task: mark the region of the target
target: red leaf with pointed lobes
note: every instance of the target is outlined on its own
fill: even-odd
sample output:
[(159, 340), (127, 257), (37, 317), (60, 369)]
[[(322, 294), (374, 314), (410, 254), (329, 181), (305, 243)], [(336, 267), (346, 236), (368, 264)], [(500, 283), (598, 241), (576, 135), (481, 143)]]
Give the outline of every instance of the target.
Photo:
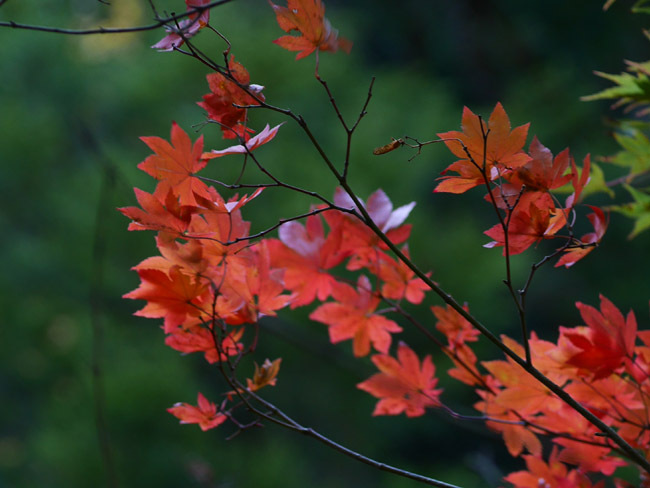
[(136, 198), (141, 208), (133, 207), (119, 208), (118, 210), (133, 221), (128, 225), (128, 230), (157, 230), (171, 233), (175, 235), (182, 234), (187, 231), (189, 225), (193, 214), (197, 209), (193, 206), (180, 206), (177, 199), (170, 188), (167, 194), (162, 200), (157, 196), (145, 192), (137, 188), (134, 188)]
[(603, 210), (594, 206), (587, 206), (595, 211), (587, 216), (594, 228), (594, 232), (583, 235), (580, 240), (581, 245), (576, 245), (565, 249), (565, 253), (558, 261), (554, 267), (564, 266), (568, 269), (595, 249), (602, 239), (607, 229), (609, 220), (609, 216), (604, 214)]
[(483, 246), (489, 248), (504, 246), (503, 255), (505, 256), (507, 251), (512, 256), (523, 252), (532, 245), (546, 238), (553, 237), (549, 230), (550, 229), (556, 232), (560, 229), (556, 226), (552, 226), (552, 212), (556, 209), (542, 208), (538, 207), (542, 199), (529, 203), (528, 208), (522, 207), (516, 207), (508, 224), (508, 248), (505, 247), (505, 233), (500, 222), (483, 233), (495, 240)]
[(326, 303), (320, 306), (309, 315), (310, 319), (324, 323), (329, 326), (330, 341), (334, 343), (353, 338), (353, 350), (355, 357), (366, 356), (370, 351), (371, 344), (378, 352), (387, 353), (391, 343), (391, 332), (402, 332), (401, 327), (391, 320), (374, 312), (380, 300), (372, 291), (368, 277), (361, 275), (358, 281), (356, 290), (346, 284), (340, 284), (334, 291), (333, 296), (336, 301)]
[(568, 149), (566, 149), (560, 153), (554, 158), (550, 150), (540, 143), (535, 135), (529, 147), (529, 154), (532, 159), (524, 165), (516, 169), (511, 175), (509, 179), (512, 184), (525, 185), (526, 191), (535, 192), (546, 192), (560, 187), (572, 180), (573, 173), (565, 174), (569, 167), (570, 157)]
[[(383, 281), (381, 292), (384, 297), (388, 299), (397, 300), (405, 299), (411, 303), (416, 304), (421, 303), (424, 298), (424, 293), (430, 290), (429, 286), (421, 279), (415, 276), (414, 271), (401, 261), (390, 257), (381, 255), (375, 264), (370, 266), (373, 273)], [(408, 245), (402, 246), (402, 253), (407, 257), (409, 257)], [(432, 273), (427, 273), (428, 277)]]
[[(436, 328), (447, 337), (449, 347), (453, 350), (467, 342), (476, 342), (481, 333), (458, 312), (448, 305), (446, 307), (436, 306), (432, 306), (431, 310), (437, 319)], [(469, 308), (467, 304), (462, 307), (469, 313)]]
[[(324, 215), (331, 228), (342, 226), (343, 238), (341, 252), (352, 256), (346, 267), (351, 270), (356, 270), (365, 267), (371, 267), (378, 258), (387, 247), (368, 226), (358, 219), (338, 212), (329, 212)], [(368, 197), (367, 204), (360, 200), (361, 205), (365, 208), (373, 221), (386, 236), (395, 244), (400, 244), (408, 239), (412, 226), (403, 223), (415, 205), (415, 201), (393, 210), (393, 204), (383, 190), (379, 189)], [(334, 202), (338, 207), (359, 210), (353, 200), (342, 188), (338, 187), (334, 195)]]
[[(203, 101), (197, 104), (208, 112), (208, 117), (220, 124), (223, 138), (228, 139), (240, 138), (247, 140), (254, 131), (246, 126), (247, 118), (247, 109), (241, 107), (258, 106), (260, 101), (264, 101), (264, 97), (261, 92), (264, 87), (250, 83), (250, 76), (247, 70), (231, 56), (228, 65), (228, 70), (235, 82), (220, 73), (212, 73), (207, 75), (207, 79), (211, 93), (203, 96)], [(248, 92), (243, 89), (240, 85), (246, 87)]]
[[(527, 163), (531, 158), (522, 150), (526, 140), (529, 124), (524, 125), (511, 130), (510, 121), (502, 105), (498, 103), (495, 107), (487, 123), (481, 120), (466, 106), (463, 111), (462, 122), (463, 132), (453, 131), (437, 134), (442, 139), (451, 139), (444, 142), (452, 153), (460, 159), (443, 171), (443, 175), (450, 171), (456, 172), (460, 176), (442, 176), (439, 183), (434, 192), (462, 193), (476, 186), (485, 184), (483, 170), (487, 176), (488, 180), (494, 180)], [(486, 146), (484, 134), (488, 134)], [(469, 157), (465, 149), (469, 152)]]
[(179, 419), (181, 424), (189, 424), (196, 423), (204, 431), (214, 428), (226, 421), (228, 417), (219, 411), (215, 404), (207, 400), (199, 391), (197, 399), (198, 406), (194, 406), (186, 403), (178, 403), (166, 410)]
[(571, 208), (580, 202), (580, 198), (583, 190), (589, 181), (590, 177), (590, 155), (587, 155), (583, 161), (583, 169), (579, 172), (575, 164), (575, 161), (571, 157), (572, 177), (572, 185), (574, 188), (574, 192), (566, 199), (566, 207)]
[(155, 196), (165, 196), (170, 190), (179, 197), (179, 205), (197, 205), (195, 194), (208, 197), (207, 186), (203, 181), (193, 176), (205, 166), (207, 162), (200, 160), (203, 148), (203, 135), (192, 145), (189, 136), (173, 121), (171, 132), (171, 144), (163, 139), (156, 137), (141, 137), (141, 140), (155, 152), (138, 165), (139, 168), (160, 181), (155, 192)]
[(334, 289), (338, 284), (337, 280), (327, 271), (341, 263), (345, 256), (339, 253), (341, 242), (341, 227), (333, 230), (325, 237), (325, 232), (321, 216), (312, 215), (307, 217), (305, 226), (295, 221), (287, 222), (280, 227), (279, 232), (280, 240), (271, 239), (267, 241), (272, 267), (284, 268), (284, 286), (295, 294), (291, 302), (291, 308), (307, 305), (317, 298), (321, 301), (325, 301), (332, 293)]
[(561, 460), (561, 454), (557, 447), (554, 447), (547, 463), (541, 458), (541, 455), (527, 455), (523, 456), (526, 462), (527, 470), (512, 473), (503, 479), (511, 484), (516, 488), (604, 488), (604, 481), (593, 484), (585, 474), (580, 469), (569, 470)]
[(328, 19), (324, 18), (325, 8), (321, 0), (288, 0), (288, 7), (282, 7), (269, 2), (275, 12), (279, 26), (286, 32), (294, 30), (299, 32), (300, 36), (284, 36), (272, 42), (290, 51), (299, 51), (296, 56), (296, 60), (303, 58), (317, 50), (334, 52), (341, 49), (349, 53), (353, 43), (338, 37), (338, 31), (332, 27)]
[(244, 329), (240, 328), (235, 331), (228, 334), (222, 341), (218, 351), (215, 345), (215, 341), (211, 331), (206, 328), (197, 325), (187, 329), (181, 328), (172, 331), (165, 339), (165, 344), (173, 349), (185, 353), (203, 352), (207, 362), (211, 364), (225, 360), (228, 356), (232, 356), (238, 354), (243, 350), (243, 346), (239, 341), (243, 335)]
[(600, 312), (593, 307), (577, 302), (576, 305), (587, 327), (579, 327), (572, 329), (561, 327), (560, 332), (561, 338), (567, 339), (571, 343), (561, 347), (556, 354), (558, 360), (563, 360), (566, 365), (578, 367), (583, 373), (596, 379), (604, 378), (610, 375), (623, 366), (625, 359), (631, 359), (633, 355), (637, 329), (637, 324), (633, 311), (629, 312), (626, 319), (613, 303), (601, 295), (601, 308)]
[(232, 263), (226, 267), (224, 281), (220, 290), (222, 292), (217, 301), (217, 306), (231, 304), (230, 308), (235, 313), (235, 317), (223, 317), (230, 324), (244, 323), (255, 323), (263, 316), (276, 316), (276, 311), (288, 305), (293, 297), (282, 293), (285, 289), (282, 283), (283, 269), (271, 269), (269, 252), (266, 240), (262, 241), (251, 248), (252, 252), (248, 260), (242, 260), (238, 263)]
[(426, 408), (440, 406), (439, 397), (442, 392), (442, 389), (435, 389), (438, 380), (435, 376), (435, 367), (429, 354), (421, 363), (413, 350), (404, 343), (400, 342), (397, 353), (397, 359), (385, 354), (378, 354), (371, 357), (372, 361), (380, 371), (367, 380), (357, 385), (359, 389), (363, 390), (380, 399), (374, 410), (373, 415), (397, 415), (404, 412), (408, 418), (424, 415)]
[(183, 324), (187, 318), (198, 317), (208, 314), (202, 308), (205, 303), (209, 302), (210, 292), (206, 282), (198, 278), (184, 275), (178, 266), (172, 266), (167, 273), (153, 269), (138, 269), (138, 273), (141, 279), (141, 284), (137, 289), (122, 296), (126, 298), (145, 300), (149, 303), (134, 315), (151, 318), (164, 318), (164, 328), (166, 333), (172, 332), (177, 326)]

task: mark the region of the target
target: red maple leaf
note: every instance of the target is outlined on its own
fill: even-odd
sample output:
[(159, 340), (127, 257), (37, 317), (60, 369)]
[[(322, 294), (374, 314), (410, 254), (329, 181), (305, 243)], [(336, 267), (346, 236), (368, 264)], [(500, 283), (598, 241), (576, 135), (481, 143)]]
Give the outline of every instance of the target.
[(565, 364), (577, 367), (595, 379), (607, 377), (624, 364), (624, 359), (633, 357), (637, 328), (637, 324), (633, 311), (629, 312), (626, 318), (614, 304), (605, 297), (600, 294), (600, 312), (594, 307), (577, 302), (576, 305), (587, 327), (579, 327), (571, 329), (560, 327), (560, 338), (568, 339), (568, 343), (561, 344), (557, 355), (563, 357)]
[(178, 403), (166, 410), (179, 419), (181, 424), (187, 424), (196, 423), (204, 431), (214, 428), (226, 421), (228, 417), (224, 414), (220, 412), (216, 405), (208, 400), (199, 391), (197, 399), (198, 406), (194, 406), (186, 403)]
[(179, 206), (178, 200), (170, 189), (161, 202), (160, 196), (153, 195), (134, 187), (136, 198), (141, 208), (133, 207), (119, 208), (118, 210), (133, 221), (129, 225), (128, 230), (156, 230), (168, 232), (174, 234), (183, 234), (188, 228), (195, 207), (191, 206)]
[(368, 278), (363, 275), (359, 277), (356, 290), (346, 284), (341, 284), (333, 290), (333, 297), (338, 301), (326, 303), (320, 306), (310, 314), (309, 318), (329, 325), (330, 340), (334, 343), (353, 338), (353, 354), (358, 357), (368, 355), (371, 343), (376, 350), (383, 353), (387, 352), (391, 343), (391, 332), (401, 332), (401, 327), (391, 320), (374, 312), (380, 300), (372, 291)]
[(523, 456), (526, 462), (527, 470), (512, 473), (504, 478), (516, 488), (604, 488), (604, 481), (598, 482), (595, 486), (581, 470), (568, 470), (565, 464), (561, 460), (561, 454), (556, 446), (554, 447), (547, 463), (541, 458), (541, 455), (527, 455)]
[[(276, 316), (276, 311), (288, 305), (293, 296), (281, 294), (285, 289), (282, 283), (283, 269), (272, 269), (270, 265), (270, 256), (266, 240), (262, 241), (251, 248), (252, 252), (248, 260), (241, 260), (238, 265), (232, 262), (225, 269), (225, 280), (220, 290), (223, 294), (219, 299), (225, 298), (233, 303), (241, 302), (241, 306), (237, 307), (236, 314), (242, 322), (255, 323), (263, 316)], [(223, 302), (218, 300), (217, 305)]]
[(250, 133), (255, 132), (246, 126), (248, 106), (258, 106), (260, 101), (264, 101), (264, 97), (261, 92), (264, 87), (250, 83), (250, 76), (247, 70), (231, 56), (228, 66), (227, 76), (218, 72), (209, 74), (206, 76), (210, 89), (210, 93), (202, 97), (203, 101), (197, 104), (206, 110), (210, 119), (218, 123), (221, 127), (223, 139), (229, 139), (241, 138), (247, 140)]
[(541, 199), (530, 203), (527, 208), (522, 205), (515, 208), (510, 218), (506, 220), (508, 228), (508, 248), (505, 247), (505, 232), (501, 223), (497, 224), (483, 233), (495, 240), (483, 246), (488, 248), (504, 246), (503, 255), (507, 253), (512, 256), (523, 252), (532, 245), (545, 238), (551, 237), (550, 232), (560, 230), (556, 226), (552, 226), (551, 216), (551, 209), (538, 207), (543, 200)]
[(141, 140), (155, 152), (138, 165), (139, 168), (160, 181), (154, 194), (165, 196), (170, 189), (179, 199), (180, 205), (197, 205), (195, 194), (205, 197), (209, 197), (206, 184), (193, 175), (199, 171), (206, 165), (206, 161), (200, 160), (203, 148), (203, 135), (192, 145), (189, 136), (173, 121), (171, 132), (171, 144), (160, 137), (141, 137)]
[[(362, 267), (371, 267), (387, 247), (368, 226), (356, 217), (351, 217), (340, 212), (329, 212), (324, 216), (331, 228), (343, 227), (342, 246), (340, 252), (352, 256), (346, 267), (351, 270), (356, 270)], [(399, 244), (407, 240), (411, 229), (411, 225), (403, 223), (415, 206), (415, 201), (394, 209), (391, 201), (383, 190), (379, 189), (370, 195), (367, 201), (359, 200), (377, 227), (395, 244)], [(342, 188), (337, 187), (334, 196), (334, 203), (341, 208), (349, 208), (359, 211), (354, 201)]]
[[(400, 300), (404, 298), (411, 303), (418, 304), (423, 301), (425, 292), (430, 290), (429, 286), (421, 279), (415, 276), (415, 272), (403, 262), (384, 255), (380, 255), (377, 266), (373, 266), (373, 272), (383, 281), (381, 289), (382, 295), (386, 298), (394, 300)], [(404, 245), (401, 250), (404, 255), (409, 257), (408, 245)]]
[(182, 328), (178, 328), (172, 331), (165, 339), (165, 344), (175, 350), (185, 353), (203, 352), (207, 362), (211, 364), (224, 360), (229, 356), (237, 355), (243, 350), (243, 345), (239, 342), (245, 329), (239, 328), (235, 331), (228, 334), (221, 342), (219, 349), (215, 346), (215, 340), (211, 331), (204, 327), (196, 325), (187, 329)]
[(352, 46), (351, 42), (343, 38), (338, 38), (338, 31), (332, 27), (328, 19), (324, 18), (325, 8), (321, 0), (288, 0), (288, 7), (282, 7), (269, 2), (275, 12), (279, 26), (286, 32), (296, 30), (301, 34), (297, 36), (283, 36), (272, 42), (290, 51), (299, 51), (296, 56), (296, 60), (306, 57), (316, 50), (335, 52), (340, 48), (349, 53)]
[(396, 359), (387, 354), (379, 354), (372, 356), (371, 360), (380, 371), (367, 380), (357, 385), (359, 389), (363, 390), (380, 399), (374, 410), (373, 415), (397, 415), (404, 412), (408, 418), (424, 415), (426, 408), (438, 406), (441, 389), (435, 389), (438, 380), (435, 376), (435, 367), (429, 354), (421, 363), (415, 352), (404, 343), (400, 341)]
[(172, 332), (177, 326), (183, 324), (188, 317), (198, 317), (204, 314), (202, 306), (209, 295), (209, 289), (206, 283), (200, 279), (183, 274), (178, 266), (172, 266), (168, 273), (155, 269), (137, 269), (142, 284), (136, 289), (126, 294), (122, 298), (140, 299), (148, 302), (146, 306), (134, 314), (134, 315), (151, 318), (164, 318), (164, 328), (166, 333)]
[(584, 188), (590, 179), (590, 155), (588, 154), (583, 161), (583, 169), (579, 172), (574, 161), (571, 157), (572, 178), (571, 181), (575, 191), (566, 199), (566, 207), (570, 208), (576, 205), (580, 200), (581, 195)]
[(571, 173), (565, 174), (570, 162), (570, 156), (567, 148), (554, 158), (550, 150), (538, 141), (537, 136), (534, 136), (529, 148), (529, 154), (532, 159), (524, 165), (519, 167), (512, 174), (509, 180), (512, 184), (525, 185), (526, 191), (535, 192), (545, 192), (562, 186), (572, 180), (573, 174)]
[(594, 228), (594, 232), (583, 235), (580, 240), (579, 244), (573, 245), (565, 249), (565, 253), (558, 261), (554, 267), (564, 266), (568, 268), (572, 266), (578, 261), (595, 249), (602, 239), (608, 227), (608, 218), (600, 208), (593, 206), (589, 206), (594, 212), (587, 216)]
[[(436, 306), (432, 306), (431, 310), (437, 319), (436, 328), (446, 336), (448, 341), (449, 347), (453, 350), (467, 342), (476, 342), (481, 333), (458, 312), (448, 305), (446, 307)], [(467, 304), (462, 307), (469, 313), (469, 308)]]
[(522, 125), (512, 130), (509, 119), (501, 104), (497, 103), (487, 123), (474, 114), (469, 108), (465, 107), (463, 111), (462, 122), (462, 132), (454, 131), (437, 134), (442, 139), (446, 139), (445, 144), (454, 155), (460, 158), (443, 171), (443, 175), (450, 171), (456, 172), (460, 176), (443, 176), (434, 192), (462, 193), (474, 187), (485, 183), (484, 173), (489, 181), (506, 175), (509, 171), (525, 164), (531, 159), (522, 149), (526, 140), (529, 124)]
[(280, 240), (267, 240), (272, 266), (284, 269), (284, 286), (295, 294), (291, 304), (291, 308), (307, 305), (317, 298), (321, 301), (326, 300), (338, 284), (336, 280), (327, 270), (339, 265), (345, 256), (338, 252), (341, 245), (341, 236), (340, 227), (329, 233), (326, 238), (322, 220), (320, 216), (312, 215), (307, 218), (304, 226), (295, 220), (284, 224), (279, 229)]

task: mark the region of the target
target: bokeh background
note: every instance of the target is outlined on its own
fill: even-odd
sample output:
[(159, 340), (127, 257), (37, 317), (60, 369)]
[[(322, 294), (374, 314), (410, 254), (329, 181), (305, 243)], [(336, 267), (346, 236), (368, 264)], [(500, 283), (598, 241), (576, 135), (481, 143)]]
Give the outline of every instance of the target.
[[(373, 470), (305, 438), (271, 425), (225, 440), (233, 431), (223, 427), (203, 434), (196, 426), (182, 426), (164, 410), (177, 401), (194, 402), (198, 390), (215, 399), (224, 390), (216, 372), (199, 357), (183, 357), (165, 346), (158, 322), (131, 316), (142, 304), (120, 298), (139, 284), (130, 267), (154, 253), (153, 233), (127, 233), (127, 220), (114, 209), (135, 204), (132, 187), (152, 190), (155, 182), (135, 168), (150, 152), (137, 137), (150, 134), (168, 138), (171, 121), (204, 134), (208, 148), (226, 147), (214, 125), (201, 128), (205, 113), (195, 104), (207, 90), (205, 65), (175, 53), (157, 53), (149, 48), (163, 35), (159, 32), (114, 35), (66, 36), (1, 28), (0, 33), (0, 251), (0, 487), (156, 486), (161, 487), (412, 487), (417, 483)], [(491, 210), (474, 191), (459, 197), (431, 194), (437, 175), (454, 159), (443, 147), (429, 146), (411, 163), (406, 149), (375, 158), (370, 150), (404, 134), (425, 139), (459, 127), (463, 104), (487, 116), (497, 101), (502, 101), (514, 126), (531, 121), (531, 131), (556, 154), (568, 145), (577, 159), (616, 152), (606, 119), (617, 116), (605, 103), (583, 103), (578, 98), (606, 87), (591, 71), (620, 72), (625, 59), (646, 60), (648, 43), (641, 34), (645, 19), (628, 13), (631, 2), (620, 1), (604, 14), (600, 1), (497, 0), (328, 2), (328, 16), (341, 33), (355, 43), (351, 54), (322, 54), (320, 73), (329, 82), (346, 118), (357, 116), (372, 76), (377, 78), (370, 107), (354, 141), (351, 180), (362, 198), (382, 187), (397, 206), (416, 200), (410, 253), (442, 285), (495, 331), (517, 335), (516, 315), (504, 286), (501, 253), (480, 247), (488, 240), (481, 233), (493, 224)], [(324, 325), (307, 321), (307, 309), (265, 321), (258, 359), (283, 357), (280, 381), (267, 396), (301, 422), (370, 457), (466, 487), (498, 486), (501, 476), (522, 466), (509, 458), (499, 438), (477, 423), (457, 422), (438, 412), (416, 419), (370, 417), (375, 400), (354, 387), (374, 371), (369, 361), (352, 359), (350, 344), (329, 345)], [(578, 324), (574, 301), (596, 304), (601, 291), (624, 310), (634, 308), (643, 327), (647, 327), (649, 233), (627, 242), (631, 223), (613, 214), (610, 232), (600, 249), (570, 270), (542, 269), (533, 284), (529, 304), (531, 323), (541, 336), (555, 339), (558, 325)], [(212, 11), (211, 23), (232, 41), (234, 56), (250, 70), (252, 81), (265, 86), (266, 100), (304, 115), (335, 160), (341, 161), (345, 136), (320, 86), (313, 80), (314, 57), (300, 61), (270, 42), (282, 34), (266, 1), (239, 0)], [(0, 8), (0, 20), (72, 28), (137, 25), (152, 22), (145, 0), (111, 0), (109, 4), (84, 0), (7, 0)], [(332, 195), (335, 183), (295, 124), (287, 123), (274, 142), (258, 152), (264, 162), (285, 179)], [(303, 210), (310, 204), (285, 193), (269, 191), (244, 210), (256, 231)], [(472, 413), (473, 392), (443, 377), (448, 361), (410, 330), (404, 337), (421, 353), (431, 352), (441, 374), (445, 402), (462, 412)], [(95, 420), (96, 409), (102, 407), (114, 469), (105, 471)], [(218, 60), (224, 43), (205, 30), (196, 42)], [(515, 275), (520, 281), (544, 247), (515, 259)], [(204, 174), (236, 174), (235, 162), (217, 160)], [(252, 124), (258, 127), (283, 121), (276, 113), (256, 112)], [(414, 313), (432, 326), (429, 305), (440, 304), (433, 296)], [(158, 0), (159, 11), (181, 11), (184, 7), (180, 0)], [(103, 378), (103, 397), (94, 390), (92, 376), (98, 366)], [(500, 357), (496, 349), (484, 344), (480, 349), (485, 359)], [(609, 197), (594, 195), (591, 202), (607, 204)]]

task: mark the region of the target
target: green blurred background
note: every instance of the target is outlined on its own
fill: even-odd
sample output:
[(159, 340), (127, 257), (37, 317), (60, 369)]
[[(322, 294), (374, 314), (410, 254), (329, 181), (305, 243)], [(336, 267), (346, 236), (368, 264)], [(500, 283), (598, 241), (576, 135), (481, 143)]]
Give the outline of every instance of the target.
[[(371, 469), (307, 439), (274, 426), (249, 430), (228, 442), (228, 427), (203, 433), (195, 426), (181, 426), (164, 410), (177, 401), (194, 402), (198, 390), (215, 399), (224, 390), (216, 371), (197, 356), (184, 357), (164, 346), (160, 323), (131, 316), (142, 304), (120, 298), (138, 285), (138, 277), (129, 268), (155, 252), (152, 232), (128, 233), (126, 219), (114, 209), (134, 204), (133, 186), (151, 191), (155, 183), (135, 166), (150, 153), (138, 136), (168, 137), (172, 119), (188, 131), (205, 119), (196, 103), (207, 90), (206, 67), (183, 55), (151, 51), (161, 32), (77, 37), (6, 29), (0, 29), (0, 218), (1, 238), (0, 308), (0, 487), (83, 487), (108, 485), (94, 421), (93, 367), (99, 360), (105, 383), (104, 409), (118, 486), (201, 487), (412, 487), (416, 483)], [(497, 101), (502, 101), (514, 126), (531, 121), (531, 131), (556, 154), (569, 144), (576, 159), (616, 152), (605, 122), (612, 114), (605, 103), (582, 103), (578, 98), (606, 87), (591, 71), (621, 72), (624, 59), (647, 60), (647, 42), (640, 33), (645, 19), (629, 14), (629, 4), (621, 1), (605, 14), (599, 1), (439, 0), (327, 2), (329, 20), (355, 44), (351, 54), (321, 54), (321, 75), (329, 82), (346, 118), (357, 116), (372, 76), (377, 76), (371, 105), (354, 141), (351, 182), (363, 198), (381, 186), (397, 206), (416, 200), (410, 253), (442, 285), (495, 331), (517, 335), (516, 315), (502, 281), (503, 264), (498, 251), (480, 248), (493, 216), (475, 191), (459, 197), (431, 194), (437, 176), (454, 158), (442, 147), (429, 146), (411, 163), (405, 150), (374, 158), (370, 150), (404, 134), (426, 140), (439, 132), (458, 129), (463, 105), (487, 116)], [(522, 466), (510, 459), (499, 439), (481, 426), (455, 422), (437, 411), (418, 419), (370, 417), (375, 400), (354, 387), (374, 371), (369, 361), (352, 359), (350, 344), (329, 345), (324, 325), (306, 321), (307, 309), (265, 322), (258, 360), (283, 356), (281, 378), (267, 396), (301, 422), (372, 458), (466, 487), (498, 486), (501, 476)], [(558, 325), (578, 324), (575, 300), (596, 304), (601, 291), (624, 310), (634, 307), (643, 327), (647, 327), (649, 233), (626, 242), (631, 224), (615, 214), (603, 246), (572, 270), (542, 269), (532, 287), (528, 308), (534, 328), (544, 337), (555, 339)], [(267, 101), (304, 115), (335, 160), (341, 161), (345, 136), (320, 86), (313, 79), (314, 57), (300, 61), (270, 42), (282, 34), (266, 1), (241, 0), (212, 11), (211, 23), (232, 41), (234, 54), (249, 70), (253, 82), (264, 85)], [(10, 0), (0, 7), (0, 20), (74, 28), (147, 24), (152, 17), (145, 0), (111, 0), (111, 5), (85, 0)], [(258, 151), (265, 164), (287, 180), (331, 195), (336, 184), (296, 125), (288, 122), (273, 143)], [(306, 209), (309, 203), (285, 193), (268, 191), (244, 210), (256, 231)], [(446, 389), (444, 401), (461, 412), (472, 413), (473, 392), (443, 377), (449, 363), (417, 334), (408, 330), (404, 338), (421, 353), (432, 352)], [(216, 36), (204, 30), (197, 44), (218, 60), (224, 45)], [(515, 259), (515, 275), (521, 282), (531, 264), (547, 247)], [(236, 174), (235, 161), (216, 160), (205, 175)], [(225, 148), (217, 129), (211, 125), (202, 129), (208, 148)], [(252, 126), (283, 121), (276, 113), (255, 112)], [(415, 314), (432, 325), (428, 306), (440, 303), (433, 295)], [(182, 11), (183, 1), (160, 1), (159, 11)], [(500, 357), (496, 349), (484, 344), (480, 349), (485, 359)], [(593, 196), (592, 202), (608, 203), (608, 197)]]

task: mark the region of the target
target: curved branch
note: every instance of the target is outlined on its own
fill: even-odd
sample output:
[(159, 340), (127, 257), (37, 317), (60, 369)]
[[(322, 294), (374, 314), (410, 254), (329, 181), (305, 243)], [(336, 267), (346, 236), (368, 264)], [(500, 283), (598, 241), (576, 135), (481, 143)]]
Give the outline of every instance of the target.
[(17, 23), (13, 21), (0, 21), (0, 27), (43, 32), (70, 35), (118, 34), (148, 31), (157, 29), (165, 25), (218, 6), (228, 3), (234, 0), (217, 0), (203, 6), (196, 6), (191, 9), (179, 14), (175, 14), (159, 19), (154, 23), (148, 25), (117, 28), (108, 28), (100, 27), (88, 29), (73, 29)]

